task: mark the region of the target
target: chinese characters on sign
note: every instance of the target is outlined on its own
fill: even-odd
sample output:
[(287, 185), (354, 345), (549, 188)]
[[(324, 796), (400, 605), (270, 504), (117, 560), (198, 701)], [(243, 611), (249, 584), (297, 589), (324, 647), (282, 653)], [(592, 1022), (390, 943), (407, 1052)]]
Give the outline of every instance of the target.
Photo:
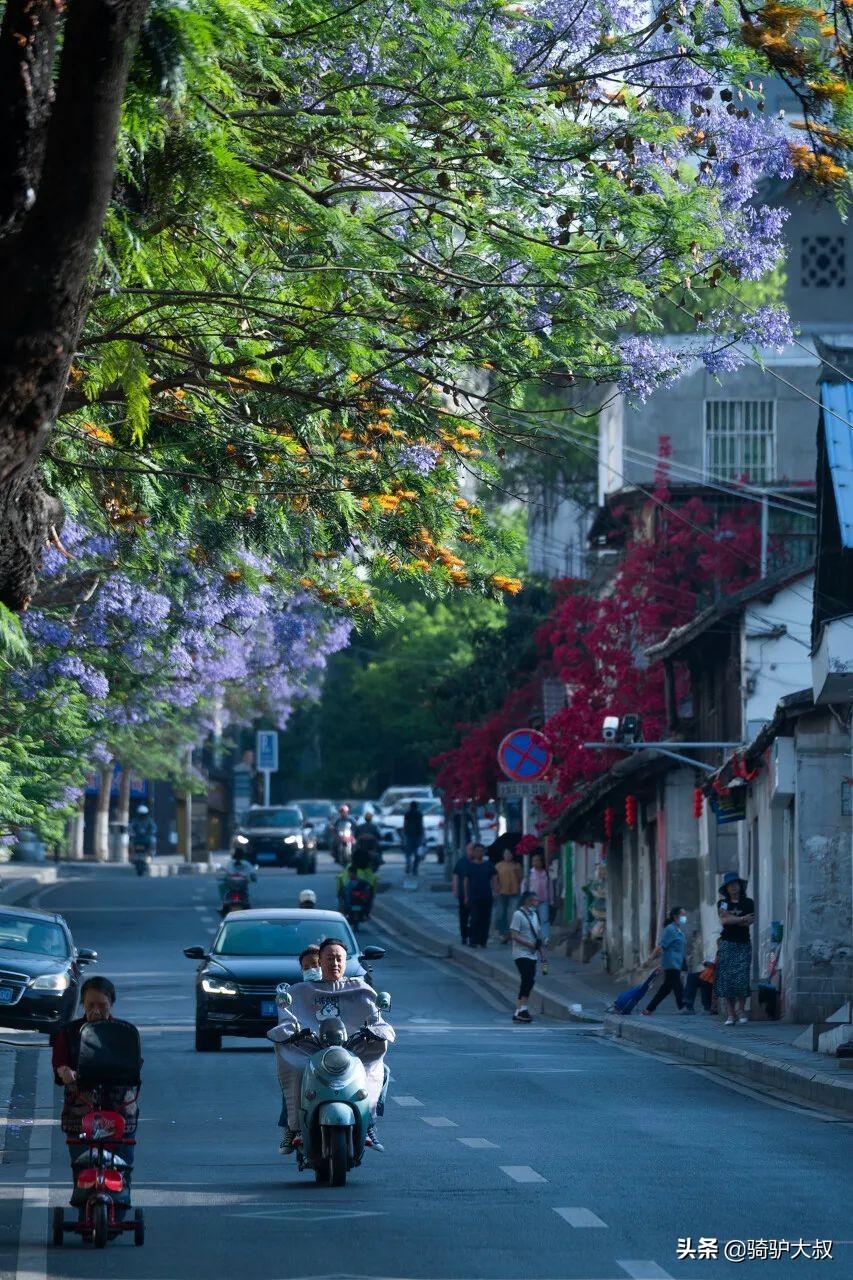
[(832, 1259), (833, 1240), (806, 1241), (802, 1239), (796, 1241), (763, 1239), (753, 1240), (743, 1240), (737, 1239), (722, 1241), (714, 1237), (699, 1237), (694, 1244), (693, 1237), (678, 1238), (676, 1252), (677, 1260), (713, 1260), (721, 1256), (730, 1262), (740, 1262), (754, 1260), (779, 1260), (786, 1257), (791, 1259), (802, 1258), (813, 1260)]

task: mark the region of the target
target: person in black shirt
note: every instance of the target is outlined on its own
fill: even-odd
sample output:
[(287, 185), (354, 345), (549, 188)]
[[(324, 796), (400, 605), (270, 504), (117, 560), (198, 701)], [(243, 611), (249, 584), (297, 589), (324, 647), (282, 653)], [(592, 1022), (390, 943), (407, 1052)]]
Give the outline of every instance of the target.
[(469, 909), (469, 945), (474, 948), (486, 948), (491, 920), (496, 877), (493, 864), (485, 857), (485, 850), (483, 844), (475, 843), (472, 848), (470, 862), (464, 878), (464, 888), (465, 902)]
[(750, 993), (751, 963), (750, 927), (754, 921), (754, 903), (746, 894), (746, 882), (735, 872), (727, 872), (723, 878), (717, 910), (722, 929), (718, 945), (715, 985), (716, 996), (725, 1000), (727, 1012), (726, 1026), (748, 1023), (745, 1008), (745, 1002)]
[(467, 874), (471, 864), (471, 855), (473, 848), (473, 843), (469, 843), (464, 854), (459, 858), (453, 868), (452, 891), (458, 902), (460, 935), (462, 944), (468, 946), (470, 941), (469, 932), (470, 909), (465, 895)]

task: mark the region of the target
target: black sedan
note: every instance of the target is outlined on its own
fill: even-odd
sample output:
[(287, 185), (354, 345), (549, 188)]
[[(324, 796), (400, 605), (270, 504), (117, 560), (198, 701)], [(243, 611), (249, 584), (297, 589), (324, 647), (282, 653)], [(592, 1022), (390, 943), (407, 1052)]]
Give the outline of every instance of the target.
[(298, 806), (251, 806), (234, 835), (233, 852), (252, 864), (295, 868), (299, 874), (310, 874), (316, 871), (316, 841), (312, 824), (308, 822)]
[(196, 978), (195, 1048), (201, 1052), (220, 1050), (223, 1035), (255, 1038), (263, 1036), (277, 1021), (276, 988), (279, 983), (300, 981), (299, 955), (309, 945), (330, 937), (340, 938), (349, 953), (346, 976), (366, 976), (365, 962), (380, 960), (386, 952), (380, 947), (365, 947), (361, 952), (346, 918), (336, 911), (298, 909), (251, 909), (225, 918), (210, 951), (199, 945), (183, 949), (188, 958), (201, 961)]
[(76, 1010), (83, 966), (98, 959), (94, 951), (76, 948), (68, 925), (60, 915), (22, 908), (0, 908), (0, 1027), (52, 1032), (73, 1019)]

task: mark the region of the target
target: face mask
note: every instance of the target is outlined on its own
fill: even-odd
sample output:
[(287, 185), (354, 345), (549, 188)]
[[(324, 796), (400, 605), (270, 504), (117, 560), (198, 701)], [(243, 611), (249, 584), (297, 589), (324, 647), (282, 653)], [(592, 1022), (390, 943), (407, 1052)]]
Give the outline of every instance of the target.
[(317, 967), (306, 970), (303, 971), (303, 980), (308, 981), (319, 981), (322, 977), (322, 970), (318, 967)]
[(678, 917), (679, 924), (686, 924), (688, 918), (684, 915)]

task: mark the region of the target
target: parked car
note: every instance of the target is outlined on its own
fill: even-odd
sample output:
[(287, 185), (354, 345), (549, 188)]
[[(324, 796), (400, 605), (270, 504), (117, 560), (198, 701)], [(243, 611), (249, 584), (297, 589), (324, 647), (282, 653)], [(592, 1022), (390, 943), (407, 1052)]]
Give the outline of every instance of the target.
[(317, 848), (326, 850), (331, 847), (331, 826), (337, 811), (332, 800), (326, 799), (296, 799), (292, 803), (301, 809), (307, 824), (311, 824)]
[(310, 874), (316, 871), (316, 846), (313, 829), (308, 825), (301, 809), (294, 804), (285, 806), (251, 806), (234, 835), (233, 851), (252, 864), (295, 868), (299, 874)]
[(348, 921), (339, 912), (313, 909), (254, 909), (225, 918), (210, 949), (195, 945), (184, 949), (184, 956), (200, 962), (196, 977), (195, 1049), (202, 1053), (221, 1049), (223, 1035), (260, 1038), (277, 1022), (276, 987), (281, 982), (293, 983), (301, 980), (299, 954), (309, 945), (329, 937), (340, 938), (349, 954), (345, 976), (362, 978), (369, 973), (364, 964), (383, 958), (384, 948), (367, 947), (360, 951)]
[(379, 811), (384, 814), (389, 813), (391, 809), (403, 800), (410, 801), (414, 799), (421, 803), (425, 803), (436, 799), (435, 790), (430, 786), (413, 786), (395, 786), (387, 788), (378, 799)]
[[(418, 800), (424, 823), (424, 840), (426, 851), (443, 851), (445, 838), (443, 805), (439, 800), (425, 801)], [(382, 815), (378, 820), (382, 844), (386, 848), (402, 846), (402, 834), (404, 818), (410, 807), (412, 796), (395, 804), (389, 812)]]
[(15, 907), (0, 909), (0, 1027), (37, 1030), (52, 1032), (73, 1019), (77, 1007), (83, 967), (97, 960), (97, 953), (88, 949), (77, 948), (66, 921), (58, 914)]

